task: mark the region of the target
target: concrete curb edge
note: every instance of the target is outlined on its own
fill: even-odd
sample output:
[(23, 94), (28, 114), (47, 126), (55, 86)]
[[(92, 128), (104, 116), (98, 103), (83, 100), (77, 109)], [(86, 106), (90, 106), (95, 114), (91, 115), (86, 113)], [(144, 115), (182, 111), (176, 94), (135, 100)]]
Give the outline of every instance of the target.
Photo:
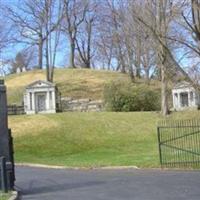
[(17, 163), (14, 165), (24, 167), (35, 167), (39, 168), (56, 169), (61, 169), (78, 170), (100, 170), (98, 169), (104, 170), (121, 169), (140, 169), (136, 166), (108, 166), (102, 167), (104, 166), (100, 167), (73, 167), (59, 166), (49, 165), (39, 164), (23, 163)]
[(19, 192), (17, 191), (12, 191), (12, 193), (11, 191), (12, 195), (8, 200), (19, 200)]

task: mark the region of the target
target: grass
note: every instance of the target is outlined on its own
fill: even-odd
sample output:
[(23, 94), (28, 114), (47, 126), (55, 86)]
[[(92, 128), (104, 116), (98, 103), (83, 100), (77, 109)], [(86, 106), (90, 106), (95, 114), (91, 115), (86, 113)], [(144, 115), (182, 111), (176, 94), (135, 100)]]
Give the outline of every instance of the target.
[(9, 193), (5, 193), (7, 194), (3, 193), (0, 192), (0, 200), (8, 200), (11, 196), (11, 194)]
[[(116, 72), (105, 71), (101, 70), (77, 69), (56, 69), (55, 72), (54, 80), (62, 94), (63, 97), (68, 96), (68, 97), (81, 98), (102, 99), (104, 86), (107, 82), (118, 79), (121, 80), (127, 80), (129, 79), (128, 75)], [(35, 70), (33, 71), (27, 72), (19, 74), (10, 75), (6, 77), (6, 83), (8, 90), (8, 100), (9, 104), (21, 104), (24, 90), (27, 85), (37, 80), (45, 80), (45, 70)]]
[[(139, 112), (125, 113), (103, 112), (101, 113), (64, 113), (44, 115), (20, 116), (9, 116), (9, 125), (12, 131), (14, 137), (15, 151), (15, 158), (17, 162), (24, 162), (57, 165), (85, 167), (112, 166), (128, 166), (135, 165), (139, 167), (159, 167), (157, 138), (156, 129), (157, 120), (163, 119), (160, 114), (153, 112)], [(171, 115), (168, 119), (188, 119), (200, 116), (198, 111), (194, 111), (192, 112), (178, 112)]]

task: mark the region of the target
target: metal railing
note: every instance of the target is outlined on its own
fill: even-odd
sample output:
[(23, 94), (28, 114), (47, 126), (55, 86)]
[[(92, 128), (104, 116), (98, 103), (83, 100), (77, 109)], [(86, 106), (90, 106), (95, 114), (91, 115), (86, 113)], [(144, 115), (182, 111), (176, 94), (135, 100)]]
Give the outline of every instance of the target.
[(157, 131), (158, 135), (159, 150), (159, 154), (161, 167), (165, 167), (184, 168), (200, 168), (200, 120), (179, 120), (171, 121), (167, 120), (169, 121), (162, 121), (158, 123)]

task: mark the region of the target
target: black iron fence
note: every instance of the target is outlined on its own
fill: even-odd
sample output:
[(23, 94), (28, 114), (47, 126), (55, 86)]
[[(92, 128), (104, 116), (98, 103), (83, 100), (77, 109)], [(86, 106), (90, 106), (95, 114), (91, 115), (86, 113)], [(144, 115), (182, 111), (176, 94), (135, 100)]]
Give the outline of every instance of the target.
[(25, 113), (24, 108), (24, 106), (12, 105), (8, 105), (7, 107), (8, 115), (21, 115)]
[(162, 167), (187, 168), (199, 168), (200, 166), (200, 120), (181, 120), (169, 121), (165, 120), (167, 121), (160, 121), (157, 128), (158, 136), (159, 149), (160, 163)]

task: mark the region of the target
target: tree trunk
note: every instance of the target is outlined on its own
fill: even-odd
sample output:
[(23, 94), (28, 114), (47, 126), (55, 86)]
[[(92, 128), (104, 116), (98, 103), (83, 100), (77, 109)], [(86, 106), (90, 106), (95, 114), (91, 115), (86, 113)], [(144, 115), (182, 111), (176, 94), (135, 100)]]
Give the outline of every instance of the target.
[(126, 68), (124, 60), (124, 57), (122, 51), (120, 43), (119, 45), (119, 40), (118, 42), (118, 59), (117, 57), (118, 60), (121, 72), (122, 73), (126, 73)]
[(122, 64), (121, 67), (121, 73), (126, 73), (125, 67), (126, 66)]
[(90, 59), (89, 57), (87, 61), (85, 61), (84, 66), (84, 68), (90, 69), (91, 67)]
[[(51, 80), (50, 75), (50, 68), (49, 53), (49, 39), (47, 36), (46, 41), (46, 50), (45, 48), (46, 55), (45, 53), (46, 61), (46, 80), (51, 82), (50, 78)], [(46, 35), (48, 32), (48, 27), (46, 27)]]
[(133, 53), (129, 45), (128, 46), (128, 53), (129, 67), (129, 75), (131, 79), (132, 83), (133, 82), (135, 81), (135, 77), (133, 69)]
[(146, 69), (145, 67), (145, 81), (148, 86), (150, 82), (149, 72), (149, 69)]
[(132, 66), (129, 66), (129, 74), (132, 82), (134, 83), (135, 82), (135, 78)]
[(46, 40), (46, 80), (51, 82), (50, 77), (50, 70), (49, 57), (48, 43), (48, 40)]
[(93, 19), (91, 19), (90, 21), (89, 19), (88, 26), (88, 31), (87, 46), (87, 66), (85, 67), (90, 68), (91, 68), (91, 44), (92, 30), (92, 25)]
[[(168, 101), (167, 86), (168, 80), (166, 72), (167, 70), (167, 65), (168, 63), (166, 62), (167, 58), (167, 54), (166, 50), (163, 45), (159, 44), (160, 48), (157, 49), (159, 58), (161, 78), (161, 107), (162, 115), (165, 116), (169, 114)], [(157, 21), (158, 29), (158, 33), (162, 36), (164, 36), (164, 37), (161, 37), (160, 39), (164, 45), (165, 44), (167, 47), (167, 42), (165, 37), (166, 36), (167, 36), (167, 24), (166, 19), (167, 1), (165, 0), (158, 0), (157, 5), (158, 5), (157, 10), (158, 17)]]
[(167, 79), (165, 69), (165, 67), (162, 63), (161, 68), (161, 80), (162, 78), (161, 83), (161, 111), (163, 116), (165, 116), (169, 114), (168, 101), (167, 86)]
[(137, 67), (136, 65), (136, 76), (137, 78), (141, 78), (141, 73), (140, 75), (141, 72), (139, 64)]
[(141, 65), (140, 67), (141, 63), (141, 47), (142, 49), (141, 44), (141, 38), (140, 37), (142, 36), (138, 36), (136, 42), (136, 49), (137, 47), (136, 52), (136, 76), (137, 78), (141, 78)]
[(42, 37), (39, 38), (38, 49), (38, 65), (39, 69), (42, 69), (43, 67), (43, 42)]
[(76, 68), (74, 60), (75, 60), (75, 42), (72, 38), (71, 40), (70, 49), (70, 67), (72, 68)]
[(120, 52), (120, 59), (121, 69), (121, 73), (126, 73), (126, 68), (123, 56), (121, 52), (121, 49)]

